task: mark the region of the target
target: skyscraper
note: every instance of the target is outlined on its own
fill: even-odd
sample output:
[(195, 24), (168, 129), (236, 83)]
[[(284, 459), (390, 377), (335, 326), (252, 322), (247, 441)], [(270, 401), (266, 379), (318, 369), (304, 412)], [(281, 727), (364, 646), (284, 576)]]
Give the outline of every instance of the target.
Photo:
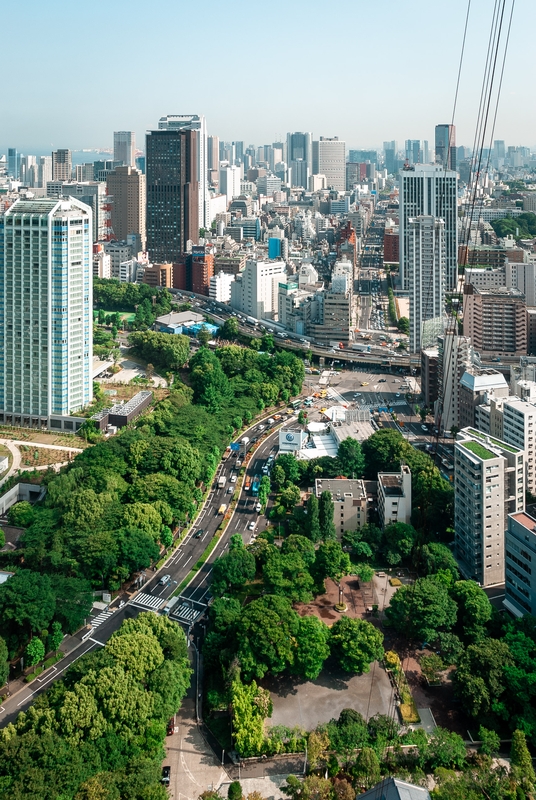
[(445, 262), (446, 273), (445, 288), (448, 292), (456, 287), (457, 279), (458, 236), (457, 231), (457, 176), (455, 172), (445, 169), (441, 166), (422, 164), (400, 171), (400, 199), (399, 222), (400, 256), (400, 277), (403, 289), (409, 289), (408, 274), (408, 258), (409, 236), (408, 219), (424, 215), (442, 218), (445, 224)]
[(345, 191), (346, 187), (346, 157), (345, 142), (336, 137), (330, 138), (324, 137), (320, 137), (320, 141), (313, 141), (313, 174), (318, 174), (325, 175), (328, 187), (340, 191)]
[(405, 156), (409, 163), (415, 165), (413, 164), (423, 163), (423, 152), (421, 148), (421, 144), (420, 140), (406, 140), (405, 145)]
[(90, 207), (74, 199), (60, 199), (41, 198), (32, 200), (17, 200), (0, 218), (0, 333), (2, 340), (0, 351), (0, 422), (16, 425), (37, 427), (50, 426), (50, 415), (67, 416), (88, 404), (92, 398), (92, 214)]
[(408, 219), (408, 249), (407, 272), (409, 286), (410, 352), (416, 353), (421, 351), (423, 326), (426, 321), (441, 317), (444, 309), (445, 249), (445, 225), (442, 219), (425, 215)]
[(133, 167), (135, 166), (135, 133), (131, 131), (119, 131), (114, 133), (114, 161), (122, 161), (124, 166)]
[(18, 180), (19, 174), (20, 156), (17, 152), (17, 148), (8, 148), (7, 171), (7, 176)]
[(210, 201), (208, 189), (207, 154), (207, 129), (205, 116), (191, 115), (170, 115), (160, 118), (158, 125), (159, 130), (191, 130), (196, 132), (196, 155), (197, 173), (194, 179), (198, 184), (198, 202), (199, 206), (198, 217), (199, 227), (210, 227)]
[(286, 152), (286, 160), (289, 166), (292, 170), (292, 185), (308, 188), (308, 178), (313, 172), (312, 137), (312, 133), (308, 132), (287, 133)]
[(220, 144), (218, 136), (207, 136), (207, 171), (215, 171), (219, 170), (219, 160), (220, 162), (219, 149)]
[(437, 164), (441, 164), (444, 168), (456, 171), (457, 162), (456, 155), (456, 133), (454, 125), (446, 124), (441, 124), (435, 126), (435, 158)]
[(159, 263), (177, 262), (186, 249), (187, 240), (197, 242), (199, 229), (199, 194), (197, 176), (197, 144), (198, 140), (197, 131), (190, 129), (171, 128), (148, 132), (146, 139), (146, 219), (147, 249), (152, 260)]
[(121, 166), (110, 172), (107, 177), (108, 194), (112, 196), (113, 200), (111, 207), (111, 220), (114, 236), (119, 240), (126, 240), (129, 234), (136, 234), (139, 238), (139, 245), (141, 250), (145, 250), (146, 236), (146, 191), (145, 176), (138, 170), (129, 166)]
[(394, 140), (390, 141), (383, 142), (385, 167), (389, 174), (395, 174), (397, 167), (397, 142)]
[(67, 149), (61, 149), (52, 152), (52, 181), (70, 181), (72, 176), (72, 164), (71, 151)]

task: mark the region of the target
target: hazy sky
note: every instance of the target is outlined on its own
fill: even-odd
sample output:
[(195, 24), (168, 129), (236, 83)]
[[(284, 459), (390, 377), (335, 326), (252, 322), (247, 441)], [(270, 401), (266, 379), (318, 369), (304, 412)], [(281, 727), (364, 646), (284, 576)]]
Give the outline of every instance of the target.
[[(467, 1), (393, 0), (288, 0), (222, 2), (215, 0), (94, 0), (90, 3), (74, 3), (70, 0), (24, 0), (3, 5), (1, 20), (5, 43), (0, 101), (0, 154), (13, 145), (26, 154), (58, 147), (78, 148), (111, 146), (114, 130), (136, 130), (138, 146), (144, 148), (144, 133), (167, 113), (205, 113), (209, 132), (227, 140), (240, 140), (257, 145), (276, 141), (288, 131), (311, 130), (315, 137), (339, 135), (351, 147), (374, 147), (389, 139), (428, 139), (432, 143), (435, 123), (450, 122)], [(536, 0), (517, 0), (495, 137), (514, 145), (536, 145), (536, 60), (534, 56)], [(458, 144), (472, 145), (493, 4), (493, 0), (472, 0), (469, 30), (456, 120)]]

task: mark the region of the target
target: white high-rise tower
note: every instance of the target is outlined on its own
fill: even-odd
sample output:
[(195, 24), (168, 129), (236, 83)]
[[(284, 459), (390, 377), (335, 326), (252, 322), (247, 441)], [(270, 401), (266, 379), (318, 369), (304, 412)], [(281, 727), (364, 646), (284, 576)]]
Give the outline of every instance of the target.
[(439, 318), (443, 315), (445, 270), (445, 225), (442, 219), (425, 215), (408, 219), (408, 245), (407, 272), (409, 293), (410, 345), (410, 352), (417, 353), (421, 350), (423, 338), (423, 326), (426, 321)]
[(207, 144), (207, 131), (206, 120), (203, 115), (193, 115), (170, 115), (160, 118), (158, 125), (159, 130), (188, 129), (197, 131), (197, 150), (199, 194), (199, 227), (210, 227), (210, 216), (207, 165), (208, 161)]
[(124, 166), (135, 167), (135, 133), (131, 131), (116, 131), (114, 134), (114, 161), (122, 161)]
[(457, 173), (440, 165), (419, 164), (400, 171), (399, 249), (400, 255), (400, 277), (402, 288), (409, 290), (409, 274), (408, 269), (410, 229), (408, 223), (409, 219), (424, 215), (440, 218), (444, 221), (445, 257), (445, 287), (447, 291), (455, 289), (457, 282), (458, 238), (457, 225)]
[(27, 427), (49, 427), (50, 415), (67, 416), (88, 404), (92, 398), (92, 212), (90, 207), (73, 198), (63, 199), (38, 198), (33, 200), (17, 200), (0, 218), (0, 422)]

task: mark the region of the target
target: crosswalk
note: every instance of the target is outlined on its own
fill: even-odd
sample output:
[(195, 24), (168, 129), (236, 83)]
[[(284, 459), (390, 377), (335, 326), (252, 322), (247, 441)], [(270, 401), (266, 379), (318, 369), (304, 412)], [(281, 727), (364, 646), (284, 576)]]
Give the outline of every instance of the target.
[[(388, 404), (379, 403), (380, 407), (389, 407), (391, 408), (396, 407), (400, 407), (406, 405), (406, 401), (401, 399), (399, 400), (390, 401)], [(370, 411), (378, 408), (378, 402), (373, 404), (363, 404), (358, 406), (360, 410), (366, 410)]]
[(133, 605), (144, 608), (153, 609), (159, 609), (165, 602), (163, 598), (149, 594), (144, 592), (140, 592), (131, 603)]
[(179, 620), (187, 622), (193, 623), (202, 612), (202, 610), (194, 608), (187, 604), (183, 603), (178, 607), (174, 608), (172, 613), (170, 616)]
[(108, 611), (104, 611), (99, 614), (93, 619), (91, 620), (91, 624), (94, 629), (99, 626), (107, 620), (111, 615), (112, 617), (113, 612)]

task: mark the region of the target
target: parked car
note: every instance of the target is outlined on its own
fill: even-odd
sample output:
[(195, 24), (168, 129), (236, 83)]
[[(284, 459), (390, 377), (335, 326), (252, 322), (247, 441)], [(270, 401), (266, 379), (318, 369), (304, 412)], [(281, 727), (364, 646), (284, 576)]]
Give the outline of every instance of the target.
[(202, 537), (204, 531), (202, 530), (204, 529), (199, 529), (196, 533), (194, 538), (198, 539)]
[(166, 786), (170, 786), (170, 781), (171, 767), (169, 766), (163, 766), (162, 768), (162, 772), (161, 783)]
[(255, 530), (255, 525), (256, 525), (254, 521), (253, 521), (248, 524), (248, 529), (252, 531)]
[(172, 718), (168, 721), (167, 728), (167, 734), (168, 736), (173, 734), (175, 729), (174, 718)]

